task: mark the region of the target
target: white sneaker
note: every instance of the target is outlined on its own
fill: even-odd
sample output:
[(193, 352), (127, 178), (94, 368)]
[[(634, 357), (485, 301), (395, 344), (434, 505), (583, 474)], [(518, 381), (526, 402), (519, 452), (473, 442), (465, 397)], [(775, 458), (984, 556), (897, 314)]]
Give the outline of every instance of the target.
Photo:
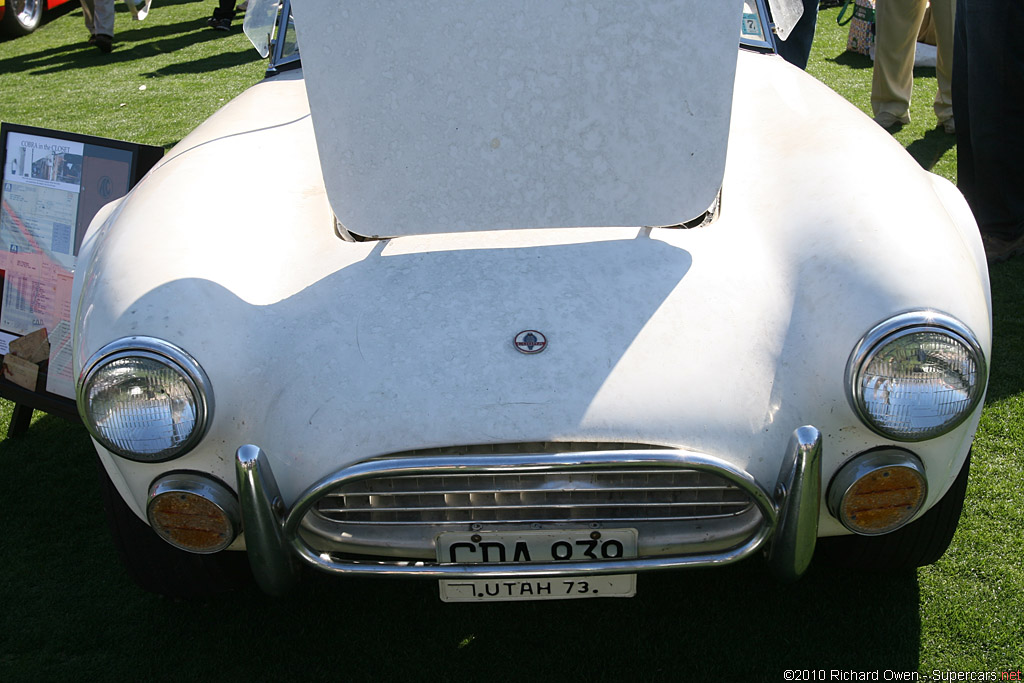
[(152, 0), (125, 0), (134, 20), (140, 21), (145, 19), (148, 15), (151, 6)]

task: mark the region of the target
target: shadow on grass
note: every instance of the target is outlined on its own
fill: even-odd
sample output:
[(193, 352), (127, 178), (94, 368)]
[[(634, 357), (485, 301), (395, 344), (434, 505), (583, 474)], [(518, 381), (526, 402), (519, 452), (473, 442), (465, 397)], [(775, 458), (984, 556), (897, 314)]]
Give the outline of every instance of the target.
[[(89, 68), (94, 66), (125, 63), (179, 50), (195, 45), (225, 38), (226, 33), (209, 29), (204, 18), (168, 24), (133, 23), (131, 29), (119, 32), (115, 37), (114, 51), (106, 55), (86, 42), (87, 34), (83, 27), (81, 41), (28, 54), (6, 58), (0, 65), (0, 74), (25, 73), (44, 75), (74, 69)], [(178, 64), (147, 74), (153, 76), (172, 74), (194, 74), (210, 72), (259, 60), (256, 50), (243, 50)]]
[[(433, 581), (339, 578), (309, 572), (297, 590), (285, 598), (270, 598), (251, 587), (203, 602), (175, 602), (145, 593), (131, 584), (120, 566), (103, 517), (90, 443), (83, 429), (43, 415), (23, 439), (0, 442), (0, 499), (4, 500), (5, 561), (0, 566), (0, 680), (69, 679), (124, 670), (128, 661), (135, 677), (162, 679), (217, 672), (218, 680), (288, 680), (300, 672), (304, 680), (378, 681), (402, 675), (421, 680), (739, 680), (781, 680), (786, 669), (832, 669), (917, 671), (921, 632), (918, 583), (915, 573), (887, 576), (858, 574), (816, 565), (798, 582), (784, 586), (769, 578), (761, 557), (723, 568), (647, 574), (638, 577), (638, 596), (632, 599), (483, 604), (443, 604)], [(188, 657), (179, 655), (182, 643), (188, 643)]]
[(839, 65), (854, 69), (872, 69), (874, 63), (869, 57), (858, 53), (848, 51), (844, 51), (833, 58), (826, 60)]
[(250, 63), (261, 59), (254, 48), (240, 51), (228, 52), (185, 63), (169, 65), (151, 72), (147, 72), (141, 75), (149, 78), (182, 74), (198, 74)]
[[(870, 57), (851, 51), (844, 51), (835, 56), (826, 60), (835, 64), (854, 69), (873, 69), (874, 62)], [(915, 79), (920, 78), (936, 78), (936, 71), (934, 67), (926, 67), (922, 66), (913, 68), (913, 76)]]
[[(492, 604), (441, 604), (434, 585), (366, 580), (339, 580), (312, 576), (299, 593), (286, 601), (272, 602), (257, 597), (276, 618), (297, 628), (314, 617), (316, 604), (345, 604), (357, 628), (337, 623), (324, 627), (314, 641), (302, 645), (307, 658), (339, 641), (353, 654), (380, 641), (402, 643), (402, 657), (433, 668), (432, 675), (463, 679), (521, 680), (530, 671), (544, 671), (546, 678), (574, 680), (720, 680), (753, 679), (780, 680), (786, 669), (815, 668), (917, 670), (920, 631), (917, 581), (913, 574), (883, 579), (816, 569), (795, 585), (783, 586), (766, 577), (764, 564), (756, 559), (734, 567), (643, 575), (638, 578), (638, 596), (631, 600)], [(362, 662), (358, 680), (372, 677), (374, 663)]]
[(936, 165), (943, 155), (956, 145), (956, 136), (946, 133), (942, 128), (938, 127), (927, 131), (923, 137), (915, 140), (906, 146), (907, 151), (912, 155), (925, 170), (930, 170)]
[(1024, 298), (1024, 256), (1019, 256), (1006, 262), (994, 264), (989, 266), (993, 304), (993, 340), (990, 376), (986, 404), (1020, 394), (1024, 389), (1024, 364), (1021, 360), (1020, 350), (1024, 347), (1024, 310), (1020, 303)]
[(936, 79), (936, 71), (935, 67), (916, 66), (913, 70), (913, 75), (914, 79), (923, 78)]

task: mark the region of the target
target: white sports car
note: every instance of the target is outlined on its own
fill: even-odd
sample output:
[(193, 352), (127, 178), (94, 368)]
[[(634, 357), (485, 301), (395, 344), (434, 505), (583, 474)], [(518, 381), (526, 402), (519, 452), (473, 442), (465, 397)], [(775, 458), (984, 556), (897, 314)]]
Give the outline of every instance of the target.
[[(765, 551), (767, 568), (790, 580), (805, 571), (815, 552), (850, 566), (904, 568), (933, 562), (945, 551), (959, 518), (988, 372), (992, 312), (985, 258), (972, 214), (952, 184), (923, 170), (888, 134), (834, 92), (777, 56), (763, 0), (645, 0), (634, 3), (558, 0), (338, 3), (334, 0), (250, 1), (245, 30), (271, 59), (268, 75), (181, 141), (125, 198), (102, 209), (82, 244), (74, 283), (77, 401), (102, 463), (111, 526), (131, 574), (147, 589), (180, 596), (222, 589), (251, 572), (267, 593), (285, 593), (306, 566), (330, 573), (438, 579), (443, 600), (464, 601), (629, 596), (645, 571), (732, 563)], [(778, 0), (777, 18), (795, 8)]]

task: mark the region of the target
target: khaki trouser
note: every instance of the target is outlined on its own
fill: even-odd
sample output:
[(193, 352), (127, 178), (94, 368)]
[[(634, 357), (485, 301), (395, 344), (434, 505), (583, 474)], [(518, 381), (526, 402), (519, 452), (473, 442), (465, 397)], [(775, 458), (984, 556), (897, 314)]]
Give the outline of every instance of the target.
[[(909, 109), (913, 85), (913, 68), (916, 42), (928, 0), (878, 0), (876, 8), (876, 38), (871, 103), (875, 117), (884, 112), (890, 113), (905, 123), (910, 121)], [(935, 26), (937, 53), (936, 71), (938, 87), (933, 108), (940, 123), (953, 117), (951, 81), (953, 60), (953, 42), (955, 11), (955, 0), (931, 0), (932, 18)]]

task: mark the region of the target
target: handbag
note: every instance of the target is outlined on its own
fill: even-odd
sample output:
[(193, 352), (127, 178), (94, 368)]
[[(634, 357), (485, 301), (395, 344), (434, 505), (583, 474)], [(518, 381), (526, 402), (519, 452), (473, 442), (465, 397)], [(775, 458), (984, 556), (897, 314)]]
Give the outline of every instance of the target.
[(847, 44), (847, 51), (858, 53), (873, 58), (875, 41), (875, 10), (876, 0), (853, 0), (853, 9), (849, 16), (846, 16), (851, 4), (851, 0), (846, 0), (837, 18), (837, 23), (841, 26), (850, 25)]

